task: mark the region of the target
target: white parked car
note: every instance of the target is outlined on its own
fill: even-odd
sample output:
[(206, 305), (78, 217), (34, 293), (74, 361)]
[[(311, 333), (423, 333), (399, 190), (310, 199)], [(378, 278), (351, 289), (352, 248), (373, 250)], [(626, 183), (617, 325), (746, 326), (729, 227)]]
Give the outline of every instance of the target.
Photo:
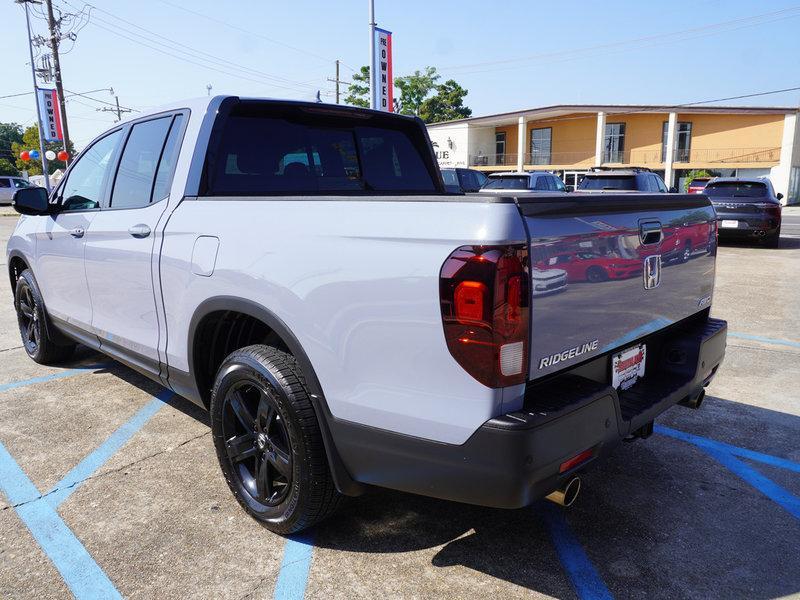
[(11, 204), (14, 194), (19, 189), (32, 187), (30, 183), (22, 177), (8, 176), (0, 176), (0, 204)]

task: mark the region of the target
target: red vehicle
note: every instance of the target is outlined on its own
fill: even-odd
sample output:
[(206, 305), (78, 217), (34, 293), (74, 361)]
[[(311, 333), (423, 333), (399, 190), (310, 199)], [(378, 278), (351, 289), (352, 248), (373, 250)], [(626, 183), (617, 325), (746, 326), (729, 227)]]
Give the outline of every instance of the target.
[(609, 279), (624, 279), (636, 276), (642, 273), (643, 264), (640, 259), (630, 259), (613, 256), (605, 256), (586, 251), (559, 254), (551, 257), (547, 260), (537, 263), (537, 268), (544, 269), (556, 267), (567, 271), (568, 283), (588, 281), (594, 283), (605, 281)]
[(663, 232), (664, 238), (660, 246), (664, 262), (671, 262), (676, 261), (687, 262), (695, 252), (701, 251), (705, 252), (709, 249), (714, 233), (714, 224), (706, 222), (664, 227)]
[(697, 177), (692, 180), (689, 185), (687, 189), (687, 193), (692, 194), (698, 194), (702, 193), (706, 186), (713, 177)]

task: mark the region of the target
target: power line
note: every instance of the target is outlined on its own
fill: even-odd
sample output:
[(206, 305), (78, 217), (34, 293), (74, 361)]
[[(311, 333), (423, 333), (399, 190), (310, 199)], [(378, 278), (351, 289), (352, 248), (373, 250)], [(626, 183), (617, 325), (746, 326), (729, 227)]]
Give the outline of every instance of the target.
[[(287, 89), (306, 92), (313, 90), (314, 86), (298, 82), (281, 76), (273, 75), (257, 69), (250, 68), (174, 40), (93, 5), (93, 9), (146, 33), (150, 38), (126, 29), (125, 34), (118, 32), (119, 25), (107, 19), (100, 17), (95, 13), (91, 24), (119, 36), (139, 44), (169, 55), (185, 62), (198, 61), (205, 63), (211, 63), (214, 67), (205, 64), (191, 63), (218, 71), (217, 67), (231, 68), (245, 74), (253, 81), (252, 77), (265, 78), (266, 83)], [(229, 71), (223, 73), (244, 78)], [(159, 48), (153, 48), (147, 44), (156, 44)], [(75, 8), (69, 1), (64, 1)], [(135, 36), (135, 40), (128, 36)], [(178, 53), (184, 56), (175, 55)]]
[[(79, 96), (95, 102), (109, 106), (115, 108), (115, 111), (119, 103), (113, 103), (88, 96), (87, 93), (79, 93), (66, 90), (72, 96)], [(137, 109), (122, 106), (122, 109), (127, 112), (133, 111), (136, 112), (141, 112)]]
[[(584, 58), (588, 55), (597, 56), (597, 50), (610, 49), (606, 54), (622, 52), (627, 46), (640, 45), (644, 47), (698, 38), (765, 24), (784, 19), (800, 16), (800, 4), (786, 9), (741, 18), (662, 34), (647, 36), (568, 50), (537, 54), (521, 57), (459, 65), (452, 65), (439, 68), (441, 72), (456, 72), (461, 75), (477, 73), (503, 71), (522, 67), (517, 64), (533, 61), (562, 62)], [(476, 67), (498, 66), (499, 65), (516, 65), (502, 68), (465, 71), (460, 70)]]
[(330, 62), (330, 58), (321, 55), (302, 48), (296, 47), (268, 37), (264, 35), (232, 24), (220, 19), (173, 3), (166, 0), (157, 0), (161, 3), (225, 26), (237, 31), (262, 39), (274, 44), (279, 45), (297, 52), (305, 54), (319, 59), (327, 63)]

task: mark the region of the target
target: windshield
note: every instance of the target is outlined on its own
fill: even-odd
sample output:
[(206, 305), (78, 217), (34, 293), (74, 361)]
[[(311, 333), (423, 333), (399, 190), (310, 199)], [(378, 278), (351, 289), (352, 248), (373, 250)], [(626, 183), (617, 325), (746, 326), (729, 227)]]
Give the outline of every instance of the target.
[(580, 184), (578, 190), (636, 190), (635, 176), (625, 175), (604, 175), (602, 176), (586, 176)]
[(13, 179), (12, 177), (12, 182), (15, 188), (24, 188), (31, 187), (31, 184), (27, 181), (23, 179)]
[(503, 177), (490, 177), (482, 189), (527, 189), (529, 178), (526, 176), (505, 176)]
[(767, 187), (764, 183), (758, 182), (720, 182), (708, 184), (705, 188), (704, 193), (709, 196), (716, 197), (732, 197), (755, 198), (762, 198), (768, 195)]

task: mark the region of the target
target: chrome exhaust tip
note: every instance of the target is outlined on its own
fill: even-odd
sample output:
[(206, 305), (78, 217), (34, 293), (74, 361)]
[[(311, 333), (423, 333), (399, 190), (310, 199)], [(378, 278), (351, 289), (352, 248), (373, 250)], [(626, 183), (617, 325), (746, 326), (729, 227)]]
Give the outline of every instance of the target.
[(581, 487), (581, 481), (579, 477), (575, 476), (564, 485), (546, 496), (546, 499), (559, 505), (565, 507), (570, 507), (576, 500), (579, 494)]
[(694, 397), (688, 396), (683, 400), (679, 402), (680, 405), (688, 407), (694, 409), (699, 409), (703, 402), (705, 397), (705, 389), (701, 389)]

